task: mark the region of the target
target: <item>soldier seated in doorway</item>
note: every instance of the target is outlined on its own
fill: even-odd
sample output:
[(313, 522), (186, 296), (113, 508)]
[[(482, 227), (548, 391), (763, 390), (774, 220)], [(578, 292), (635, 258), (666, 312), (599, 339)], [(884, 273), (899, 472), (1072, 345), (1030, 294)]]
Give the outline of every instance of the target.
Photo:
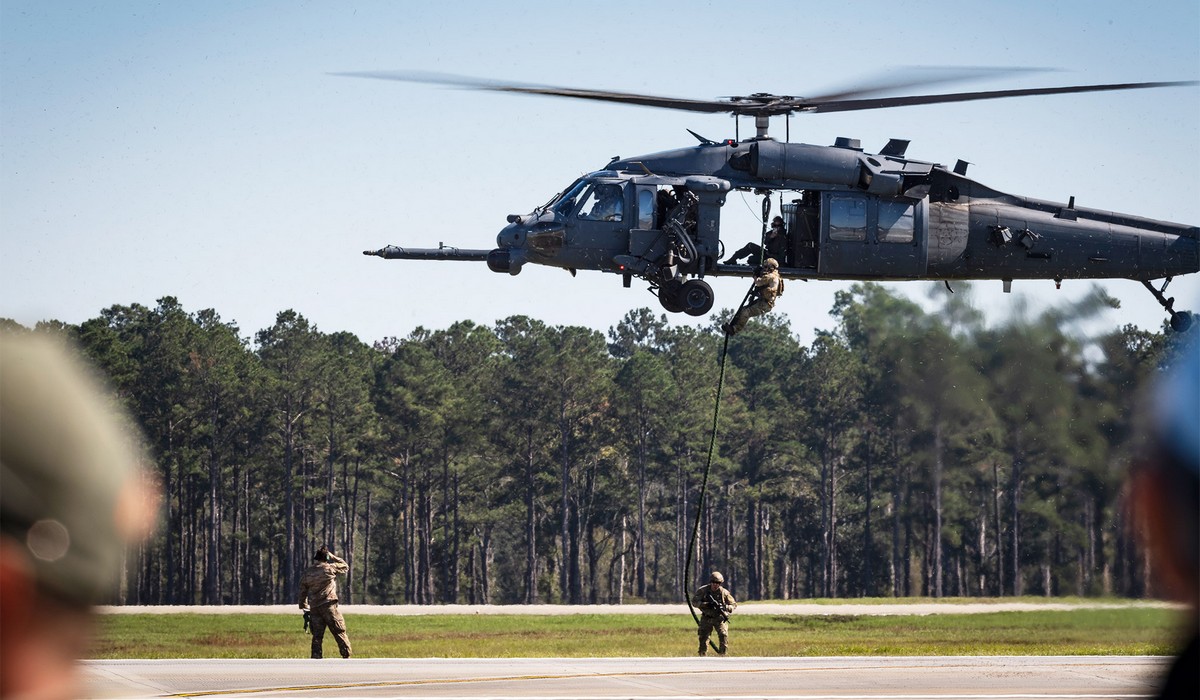
[[(766, 255), (777, 260), (785, 259), (789, 245), (788, 237), (782, 217), (775, 216), (766, 235), (765, 246)], [(764, 247), (754, 242), (750, 242), (737, 251), (723, 262), (727, 265), (737, 264), (739, 259), (746, 258), (749, 265), (756, 266), (760, 264), (764, 253)]]

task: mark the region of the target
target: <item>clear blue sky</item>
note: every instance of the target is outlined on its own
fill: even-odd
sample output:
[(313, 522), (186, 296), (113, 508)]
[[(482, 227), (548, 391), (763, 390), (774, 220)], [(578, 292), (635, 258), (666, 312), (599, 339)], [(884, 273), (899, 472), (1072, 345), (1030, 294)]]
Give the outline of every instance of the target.
[[(814, 3), (801, 2), (409, 3), (379, 2), (2, 2), (0, 14), (0, 314), (29, 325), (46, 318), (80, 323), (105, 307), (177, 296), (189, 311), (212, 307), (248, 335), (271, 324), (277, 311), (294, 307), (327, 332), (348, 330), (368, 341), (468, 319), (486, 324), (515, 313), (606, 330), (632, 308), (658, 305), (642, 288), (623, 289), (615, 276), (529, 267), (518, 277), (493, 274), (481, 265), (384, 261), (360, 253), (387, 244), (490, 248), (508, 213), (530, 211), (583, 172), (600, 169), (614, 154), (625, 157), (691, 144), (686, 127), (715, 139), (733, 136), (732, 118), (333, 77), (331, 72), (399, 69), (440, 71), (499, 79), (705, 98), (759, 91), (802, 95), (899, 65), (1054, 67), (1062, 71), (954, 87), (977, 89), (1080, 83), (1200, 78), (1200, 7), (1196, 2)], [(973, 177), (1004, 191), (1192, 224), (1200, 223), (1200, 89), (1036, 98), (792, 118), (791, 139), (821, 145), (849, 135), (875, 151), (891, 137), (911, 139), (910, 157), (944, 163), (968, 159)], [(778, 306), (802, 337), (828, 325), (835, 283), (794, 283)], [(1120, 280), (1106, 286), (1124, 305), (1106, 321), (1157, 327), (1164, 315), (1139, 284)], [(722, 215), (728, 242), (757, 236), (756, 200), (733, 193)], [(1036, 303), (1077, 298), (1091, 283), (1068, 281), (1058, 293), (1051, 282), (1015, 283)], [(995, 282), (977, 285), (975, 295), (996, 317), (1017, 305)], [(1200, 274), (1175, 281), (1170, 291), (1200, 311)], [(745, 280), (716, 282), (719, 308), (740, 301)], [(895, 288), (924, 300), (931, 285), (910, 282)]]

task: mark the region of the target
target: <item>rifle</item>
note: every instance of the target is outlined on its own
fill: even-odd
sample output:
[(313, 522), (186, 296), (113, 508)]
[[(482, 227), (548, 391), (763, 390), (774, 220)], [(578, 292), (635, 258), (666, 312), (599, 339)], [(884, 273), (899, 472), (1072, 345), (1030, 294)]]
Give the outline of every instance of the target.
[(711, 591), (705, 593), (704, 603), (718, 612), (721, 618), (722, 622), (728, 622), (729, 618), (729, 613), (722, 601), (717, 599)]

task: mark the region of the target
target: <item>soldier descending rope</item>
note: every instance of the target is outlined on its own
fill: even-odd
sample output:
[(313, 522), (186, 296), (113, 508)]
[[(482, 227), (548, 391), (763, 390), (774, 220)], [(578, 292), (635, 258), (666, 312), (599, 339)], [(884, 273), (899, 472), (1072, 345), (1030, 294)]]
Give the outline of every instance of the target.
[(783, 281), (778, 272), (778, 262), (773, 258), (767, 258), (759, 275), (755, 277), (751, 291), (754, 299), (741, 307), (730, 321), (722, 326), (722, 330), (729, 336), (735, 335), (742, 330), (751, 318), (764, 314), (773, 309), (776, 300), (783, 292)]

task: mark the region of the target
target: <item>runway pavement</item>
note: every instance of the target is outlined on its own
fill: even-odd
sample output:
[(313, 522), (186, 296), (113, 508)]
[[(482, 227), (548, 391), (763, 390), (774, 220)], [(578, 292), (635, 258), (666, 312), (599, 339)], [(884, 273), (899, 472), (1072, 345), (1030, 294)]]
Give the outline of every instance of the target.
[(1162, 657), (891, 657), (558, 659), (164, 660), (88, 661), (85, 668), (93, 698), (211, 697), (224, 698), (541, 698), (596, 699), (733, 698), (880, 700), (965, 699), (978, 700), (1113, 698), (1149, 698), (1169, 660)]
[[(977, 700), (1112, 698), (1150, 698), (1169, 661), (1162, 657), (915, 657), (492, 659), (103, 660), (84, 662), (93, 698), (204, 697), (239, 698), (319, 697), (324, 698), (392, 697), (415, 698), (632, 698), (726, 698), (902, 700), (967, 698)], [(738, 615), (910, 615), (1126, 607), (1170, 607), (1157, 602), (1083, 603), (988, 602), (984, 603), (911, 603), (881, 604), (750, 603), (739, 606)], [(491, 615), (650, 614), (679, 615), (685, 606), (679, 605), (398, 606), (342, 605), (345, 615)], [(158, 613), (167, 614), (296, 613), (293, 605), (268, 606), (126, 606), (101, 608), (104, 614)]]

